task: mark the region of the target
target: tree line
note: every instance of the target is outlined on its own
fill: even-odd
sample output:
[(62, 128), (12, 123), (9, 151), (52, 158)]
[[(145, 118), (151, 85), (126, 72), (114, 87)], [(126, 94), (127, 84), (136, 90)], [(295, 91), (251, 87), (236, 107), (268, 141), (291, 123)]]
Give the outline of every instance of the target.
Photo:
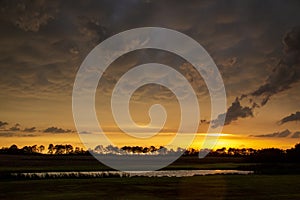
[(54, 144), (49, 144), (47, 150), (44, 145), (41, 145), (25, 146), (21, 148), (18, 148), (18, 146), (14, 144), (9, 147), (2, 147), (0, 150), (0, 154), (57, 154), (55, 155), (62, 154), (86, 154), (89, 152), (82, 149), (84, 148), (76, 147), (74, 147), (70, 144), (64, 144), (66, 145), (61, 144), (53, 145)]
[[(152, 146), (148, 147), (134, 146), (124, 146), (120, 148), (115, 146), (109, 145), (105, 147), (99, 144), (94, 150), (89, 150), (95, 153), (104, 154), (119, 154), (123, 153), (140, 155), (145, 154), (154, 154), (158, 152), (165, 154), (169, 154), (179, 151), (183, 153), (183, 156), (198, 156), (199, 152), (203, 151), (207, 153), (207, 156), (214, 157), (242, 157), (250, 161), (261, 162), (276, 162), (293, 161), (300, 162), (300, 143), (291, 148), (285, 150), (277, 148), (252, 149), (254, 148), (222, 148), (214, 150), (210, 150), (206, 149), (199, 150), (192, 148), (187, 149), (177, 148), (176, 150), (170, 149), (166, 149), (161, 146), (159, 147)], [(74, 147), (69, 144), (59, 144), (57, 145), (49, 144), (47, 149), (42, 145), (25, 146), (21, 148), (14, 144), (9, 147), (2, 147), (0, 150), (0, 154), (48, 154), (59, 155), (66, 154), (85, 155), (89, 155), (89, 151), (87, 151), (82, 148), (78, 147)]]

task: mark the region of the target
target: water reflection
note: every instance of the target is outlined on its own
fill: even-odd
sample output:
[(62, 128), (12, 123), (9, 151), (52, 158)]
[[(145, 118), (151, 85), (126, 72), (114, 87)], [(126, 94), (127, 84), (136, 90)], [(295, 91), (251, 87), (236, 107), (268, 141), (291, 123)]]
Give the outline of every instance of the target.
[(149, 172), (143, 171), (132, 171), (128, 172), (114, 171), (93, 171), (71, 172), (46, 172), (24, 173), (14, 173), (10, 174), (14, 177), (25, 178), (85, 178), (89, 178), (112, 177), (134, 177), (138, 176), (143, 177), (181, 177), (202, 176), (206, 175), (229, 174), (235, 174), (246, 175), (254, 173), (253, 171), (231, 170), (165, 170), (161, 171), (153, 171)]

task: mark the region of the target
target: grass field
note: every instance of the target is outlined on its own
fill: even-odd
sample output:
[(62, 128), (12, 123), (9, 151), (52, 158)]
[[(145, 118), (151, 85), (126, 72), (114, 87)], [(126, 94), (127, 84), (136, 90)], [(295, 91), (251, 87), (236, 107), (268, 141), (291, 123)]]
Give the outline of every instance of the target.
[(213, 176), (202, 176), (179, 178), (151, 178), (143, 177), (121, 178), (78, 179), (60, 179), (38, 180), (0, 181), (0, 199), (93, 199), (238, 199), (300, 199), (300, 175), (215, 175)]
[[(78, 171), (110, 170), (112, 169), (102, 164), (95, 159), (91, 156), (69, 155), (4, 155), (0, 155), (0, 172), (26, 172), (49, 171)], [(253, 165), (253, 163), (244, 163), (241, 158), (211, 158), (199, 159), (196, 157), (183, 157), (164, 169), (236, 169), (245, 166)]]
[[(180, 178), (172, 177), (164, 177), (160, 178), (156, 177), (128, 177), (122, 178), (110, 177), (106, 178), (48, 179), (35, 180), (31, 179), (25, 180), (19, 180), (11, 178), (0, 178), (0, 199), (73, 199), (226, 199), (289, 199), (300, 199), (300, 174), (290, 168), (299, 169), (299, 164), (293, 164), (283, 163), (279, 165), (273, 163), (263, 167), (264, 171), (276, 169), (272, 175), (261, 174), (243, 175), (218, 175), (187, 177)], [(65, 171), (80, 171), (109, 170), (109, 168), (101, 164), (90, 156), (76, 156), (32, 155), (24, 156), (16, 155), (0, 155), (0, 175), (15, 172)], [(243, 159), (239, 158), (207, 158), (200, 160), (194, 157), (183, 157), (165, 169), (229, 169), (254, 168), (258, 166), (258, 163), (245, 163)], [(293, 174), (288, 174), (289, 170)]]

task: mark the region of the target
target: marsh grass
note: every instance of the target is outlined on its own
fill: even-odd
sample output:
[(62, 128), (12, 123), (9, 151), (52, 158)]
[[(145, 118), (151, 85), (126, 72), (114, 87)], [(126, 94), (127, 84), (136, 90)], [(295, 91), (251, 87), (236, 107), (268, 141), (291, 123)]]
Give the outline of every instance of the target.
[(103, 179), (99, 178), (93, 179), (64, 179), (22, 180), (0, 181), (0, 199), (56, 199), (229, 199), (233, 200), (242, 199), (300, 199), (300, 175), (214, 175), (212, 176), (201, 176), (177, 178), (175, 177), (163, 177), (157, 178), (139, 177), (111, 178)]

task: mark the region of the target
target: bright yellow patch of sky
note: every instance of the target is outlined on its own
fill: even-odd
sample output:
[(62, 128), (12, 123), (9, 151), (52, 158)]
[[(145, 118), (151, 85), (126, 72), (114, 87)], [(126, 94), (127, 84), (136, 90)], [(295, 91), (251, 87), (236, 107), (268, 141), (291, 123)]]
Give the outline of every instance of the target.
[[(195, 149), (206, 148), (203, 146), (203, 142), (206, 136), (208, 141), (216, 142), (214, 149), (225, 147), (244, 148), (254, 148), (258, 149), (263, 148), (270, 148), (272, 147), (285, 149), (293, 147), (297, 143), (299, 142), (299, 139), (287, 138), (264, 138), (244, 136), (240, 136), (232, 134), (223, 134), (217, 138), (217, 134), (198, 133), (190, 147)], [(74, 146), (84, 147), (77, 133), (59, 134), (52, 134), (42, 133), (41, 135), (34, 137), (22, 137), (18, 136), (12, 137), (2, 137), (0, 141), (0, 147), (8, 147), (13, 144), (16, 144), (20, 147), (27, 145), (34, 145), (36, 144), (41, 145), (41, 144), (47, 147), (50, 143), (57, 144), (71, 144)], [(126, 135), (122, 133), (110, 133), (109, 137), (115, 146), (121, 147), (126, 145), (133, 146), (137, 145), (140, 146), (163, 146), (167, 144), (172, 140), (175, 135), (174, 133), (163, 133), (148, 139), (143, 139), (131, 138)], [(212, 146), (205, 146), (210, 148)]]

